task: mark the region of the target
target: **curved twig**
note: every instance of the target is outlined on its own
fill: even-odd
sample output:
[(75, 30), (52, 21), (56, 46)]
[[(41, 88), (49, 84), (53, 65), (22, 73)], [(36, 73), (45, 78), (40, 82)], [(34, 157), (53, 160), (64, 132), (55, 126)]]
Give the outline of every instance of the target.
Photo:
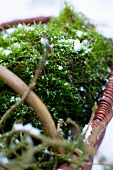
[[(89, 144), (92, 148), (96, 148), (96, 150), (97, 150), (103, 139), (106, 129), (107, 126), (111, 119), (113, 115), (113, 107), (112, 109), (113, 103), (113, 62), (111, 62), (111, 72), (107, 82), (106, 87), (101, 98), (100, 99), (98, 103), (98, 108), (91, 123), (92, 129), (91, 134), (88, 139), (89, 143)], [(27, 99), (26, 100), (27, 103), (31, 105), (36, 113), (37, 117), (39, 117), (42, 123), (44, 129), (47, 135), (53, 138), (59, 137), (58, 136), (54, 123), (48, 111), (45, 106), (32, 90), (30, 92)], [(28, 86), (21, 80), (15, 75), (5, 68), (4, 69), (1, 65), (0, 68), (0, 78), (5, 82), (19, 94), (22, 96), (24, 93), (28, 88)], [(35, 22), (38, 23), (40, 20), (42, 23), (46, 23), (49, 22), (50, 18), (51, 17), (37, 17), (37, 19), (35, 18), (28, 19), (22, 20), (17, 20), (1, 24), (0, 26), (0, 30), (2, 30), (2, 28), (6, 29), (13, 25), (15, 25), (19, 23), (32, 24)], [(66, 170), (70, 169), (70, 166), (67, 164), (63, 164), (57, 169), (61, 168), (62, 170)], [(92, 164), (91, 165), (87, 165), (87, 162), (85, 166), (79, 169), (82, 170), (91, 170)], [(89, 156), (89, 162), (91, 162), (92, 163), (93, 159), (92, 157), (90, 158)], [(47, 115), (46, 120), (44, 114), (46, 114)], [(50, 123), (51, 121), (52, 123), (52, 124)], [(5, 77), (4, 75), (5, 73)]]
[[(50, 113), (49, 112), (46, 107), (36, 94), (32, 91), (30, 91), (26, 99), (25, 100), (34, 110), (36, 114), (36, 117), (39, 118), (42, 124), (44, 130), (47, 136), (51, 137), (52, 138), (58, 138), (58, 134), (53, 120)], [(28, 92), (29, 87), (30, 86), (28, 86), (17, 76), (6, 68), (0, 65), (0, 80), (4, 81), (8, 86), (9, 86), (22, 97), (27, 90)]]
[(32, 81), (29, 85), (29, 88), (28, 89), (24, 94), (21, 99), (21, 100), (18, 101), (13, 105), (9, 108), (0, 120), (0, 126), (2, 123), (6, 118), (8, 114), (9, 114), (18, 106), (26, 99), (31, 89), (32, 90), (36, 84), (36, 82), (41, 72), (44, 67), (44, 65), (48, 57), (48, 55), (51, 51), (51, 48), (49, 44), (48, 43), (47, 41), (45, 45), (44, 45), (46, 50), (45, 51), (45, 52), (42, 57), (42, 59), (40, 59), (38, 68), (35, 72), (35, 73), (34, 77)]

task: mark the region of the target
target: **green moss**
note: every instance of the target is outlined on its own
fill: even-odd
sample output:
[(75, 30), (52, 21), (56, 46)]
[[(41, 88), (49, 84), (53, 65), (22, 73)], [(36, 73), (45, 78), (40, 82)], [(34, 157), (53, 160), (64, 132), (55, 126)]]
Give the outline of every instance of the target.
[[(9, 33), (8, 30), (0, 32), (0, 64), (6, 67), (19, 76), (23, 80), (28, 84), (30, 83), (33, 77), (35, 71), (38, 66), (39, 60), (44, 51), (44, 47), (41, 42), (41, 38), (47, 38), (52, 48), (52, 51), (47, 60), (44, 69), (41, 74), (38, 80), (34, 90), (37, 94), (47, 106), (55, 121), (62, 117), (65, 121), (67, 117), (71, 117), (74, 120), (81, 126), (88, 122), (91, 115), (91, 109), (95, 101), (99, 98), (104, 84), (109, 74), (109, 69), (108, 69), (110, 58), (112, 46), (111, 45), (111, 40), (105, 38), (101, 35), (95, 31), (95, 27), (91, 25), (84, 15), (80, 13), (76, 13), (72, 8), (66, 5), (58, 18), (51, 18), (51, 21), (47, 25), (39, 23), (31, 27), (28, 25), (20, 25), (20, 24), (16, 27), (12, 28), (12, 33)], [(35, 115), (32, 110), (28, 105), (23, 104), (15, 110), (7, 119), (4, 123), (2, 128), (3, 131), (10, 130), (14, 121), (22, 119), (24, 123), (30, 122), (36, 127), (41, 124), (36, 120)], [(6, 85), (0, 81), (0, 116), (2, 116), (5, 112), (14, 102), (18, 100), (18, 95)]]

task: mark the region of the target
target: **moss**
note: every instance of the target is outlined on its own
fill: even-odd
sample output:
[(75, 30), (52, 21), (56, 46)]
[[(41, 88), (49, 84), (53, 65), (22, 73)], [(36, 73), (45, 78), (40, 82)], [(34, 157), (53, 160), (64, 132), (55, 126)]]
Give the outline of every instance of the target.
[[(60, 118), (67, 119), (65, 118), (70, 117), (74, 120), (81, 126), (88, 122), (91, 115), (91, 109), (95, 101), (99, 98), (104, 84), (109, 74), (109, 69), (108, 69), (110, 58), (112, 46), (111, 45), (111, 40), (105, 38), (101, 35), (95, 31), (95, 27), (91, 25), (84, 15), (80, 13), (75, 13), (71, 6), (65, 5), (58, 18), (51, 18), (51, 21), (47, 25), (39, 23), (40, 24), (34, 24), (34, 26), (24, 25), (20, 24), (8, 30), (5, 30), (0, 33), (0, 64), (6, 67), (16, 74), (28, 84), (30, 83), (33, 77), (35, 69), (38, 67), (38, 63), (40, 58), (44, 51), (44, 47), (41, 42), (41, 38), (47, 38), (52, 48), (52, 51), (47, 60), (44, 69), (41, 74), (38, 80), (34, 90), (37, 94), (47, 106), (55, 121), (56, 121)], [(15, 120), (22, 119), (24, 123), (31, 122), (35, 127), (40, 126), (40, 122), (37, 121), (34, 114), (32, 109), (26, 104), (23, 104), (13, 112), (7, 119), (3, 124), (2, 131), (10, 130)], [(13, 103), (19, 99), (17, 94), (12, 91), (7, 85), (0, 81), (0, 116), (2, 116), (5, 112)]]

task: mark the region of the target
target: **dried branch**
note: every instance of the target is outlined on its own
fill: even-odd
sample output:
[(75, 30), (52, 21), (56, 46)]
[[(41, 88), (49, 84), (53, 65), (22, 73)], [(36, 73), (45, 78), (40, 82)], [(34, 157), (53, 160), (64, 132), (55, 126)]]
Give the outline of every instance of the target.
[(75, 128), (77, 133), (76, 134), (78, 139), (80, 137), (81, 133), (81, 131), (79, 125), (74, 121), (70, 118), (68, 118), (67, 121), (67, 123), (73, 125)]
[[(53, 138), (57, 138), (58, 136), (58, 134), (53, 120), (50, 113), (49, 112), (46, 107), (36, 94), (32, 91), (30, 91), (26, 99), (25, 100), (34, 110), (36, 114), (36, 117), (39, 118), (42, 124), (44, 130), (47, 136), (49, 136)], [(16, 92), (21, 96), (23, 96), (25, 92), (25, 91), (29, 91), (29, 87), (17, 76), (6, 68), (0, 65), (0, 79), (2, 80), (8, 85)]]
[(47, 61), (48, 55), (51, 51), (51, 49), (48, 43), (46, 43), (45, 46), (46, 49), (44, 55), (43, 55), (41, 60), (40, 58), (39, 65), (39, 66), (35, 73), (34, 79), (33, 80), (30, 84), (28, 89), (26, 90), (21, 99), (21, 100), (18, 101), (8, 109), (1, 119), (0, 121), (0, 125), (1, 125), (8, 115), (9, 114), (15, 109), (16, 109), (16, 107), (20, 105), (25, 100), (29, 93), (31, 89), (33, 89), (36, 84), (36, 82), (40, 74), (40, 73), (42, 70), (44, 66), (46, 59)]
[[(41, 134), (37, 134), (37, 135), (31, 132), (32, 131), (24, 130), (25, 129), (21, 130), (15, 130), (13, 129), (8, 135), (6, 134), (2, 135), (1, 139), (2, 138), (6, 138), (8, 142), (12, 139), (11, 138), (18, 134), (23, 133), (29, 134), (29, 135), (38, 140), (40, 140), (43, 145), (48, 146), (59, 148), (60, 147), (68, 149), (71, 148), (72, 150), (73, 146), (69, 144), (69, 143), (64, 140), (62, 141), (59, 139), (51, 139), (51, 137), (47, 137), (47, 136)], [(36, 152), (36, 148), (34, 148), (34, 152)]]

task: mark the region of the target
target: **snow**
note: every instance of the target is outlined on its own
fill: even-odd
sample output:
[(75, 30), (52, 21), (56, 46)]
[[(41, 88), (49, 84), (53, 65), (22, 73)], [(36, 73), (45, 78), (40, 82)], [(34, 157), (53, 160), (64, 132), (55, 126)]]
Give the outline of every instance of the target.
[(75, 41), (74, 39), (74, 50), (75, 52), (79, 50), (80, 50), (81, 46), (80, 40), (76, 39)]
[(20, 44), (18, 43), (14, 43), (13, 46), (19, 48), (20, 48)]
[(73, 39), (71, 39), (65, 40), (64, 38), (57, 41), (60, 43), (73, 43)]
[(61, 70), (64, 68), (61, 66), (59, 66), (58, 69)]
[[(60, 13), (59, 12), (62, 7), (63, 0), (36, 0), (0, 0), (0, 23), (16, 19), (20, 19), (32, 17), (36, 17), (41, 15), (46, 16), (56, 16)], [(113, 38), (113, 1), (111, 0), (83, 0), (70, 0), (74, 5), (77, 11), (83, 12), (86, 16), (92, 20), (92, 23), (95, 23), (97, 26), (97, 30), (105, 36), (108, 37)], [(113, 127), (113, 119), (112, 119), (107, 128), (107, 130), (103, 141), (94, 160), (97, 163), (100, 157), (104, 155), (107, 161), (105, 162), (109, 163), (109, 162), (113, 163), (113, 135), (112, 131)], [(94, 165), (91, 170), (104, 170), (103, 166), (98, 165)], [(81, 45), (78, 40), (78, 47), (76, 44), (77, 42), (75, 41), (75, 50), (79, 49)], [(79, 38), (82, 34), (83, 33), (78, 31), (77, 35)], [(13, 34), (13, 28), (8, 31)], [(15, 128), (22, 128), (24, 127), (20, 125)], [(31, 125), (27, 125), (28, 129), (29, 129)], [(6, 50), (6, 54), (10, 53)], [(31, 129), (35, 130), (31, 126)], [(5, 162), (5, 159), (2, 160)], [(61, 170), (63, 169), (58, 169)]]
[(85, 90), (83, 86), (80, 86), (80, 91), (84, 91)]
[(15, 28), (10, 28), (5, 31), (9, 34), (12, 34), (15, 30)]
[(0, 158), (0, 162), (3, 164), (7, 164), (9, 162), (8, 158), (3, 156), (3, 157)]
[(41, 38), (41, 40), (40, 40), (43, 45), (45, 46), (49, 43), (47, 39), (45, 38)]
[(87, 39), (83, 40), (80, 44), (80, 40), (78, 39), (74, 40), (73, 39), (74, 45), (74, 52), (76, 52), (82, 49), (83, 49), (85, 53), (87, 53), (91, 51), (91, 48), (89, 48), (89, 43)]
[[(82, 134), (85, 134), (85, 138), (87, 140), (90, 135), (92, 130), (92, 126), (91, 125), (85, 125), (85, 127), (83, 128), (83, 130), (82, 130)], [(86, 134), (85, 133), (86, 133)]]
[(4, 148), (4, 144), (0, 142), (0, 148)]
[(83, 32), (81, 30), (77, 30), (76, 33), (77, 36), (80, 37), (82, 36)]
[(4, 54), (7, 56), (8, 55), (13, 52), (10, 50), (4, 50), (3, 53)]
[(14, 124), (13, 128), (14, 126), (14, 130), (17, 130), (15, 131), (19, 130), (23, 130), (23, 125), (21, 124)]
[(23, 125), (19, 123), (20, 124), (14, 124), (13, 128), (15, 129), (13, 130), (19, 131), (24, 130), (33, 135), (37, 135), (35, 136), (40, 135), (40, 130), (36, 128), (33, 127), (32, 124), (29, 123), (25, 125)]

